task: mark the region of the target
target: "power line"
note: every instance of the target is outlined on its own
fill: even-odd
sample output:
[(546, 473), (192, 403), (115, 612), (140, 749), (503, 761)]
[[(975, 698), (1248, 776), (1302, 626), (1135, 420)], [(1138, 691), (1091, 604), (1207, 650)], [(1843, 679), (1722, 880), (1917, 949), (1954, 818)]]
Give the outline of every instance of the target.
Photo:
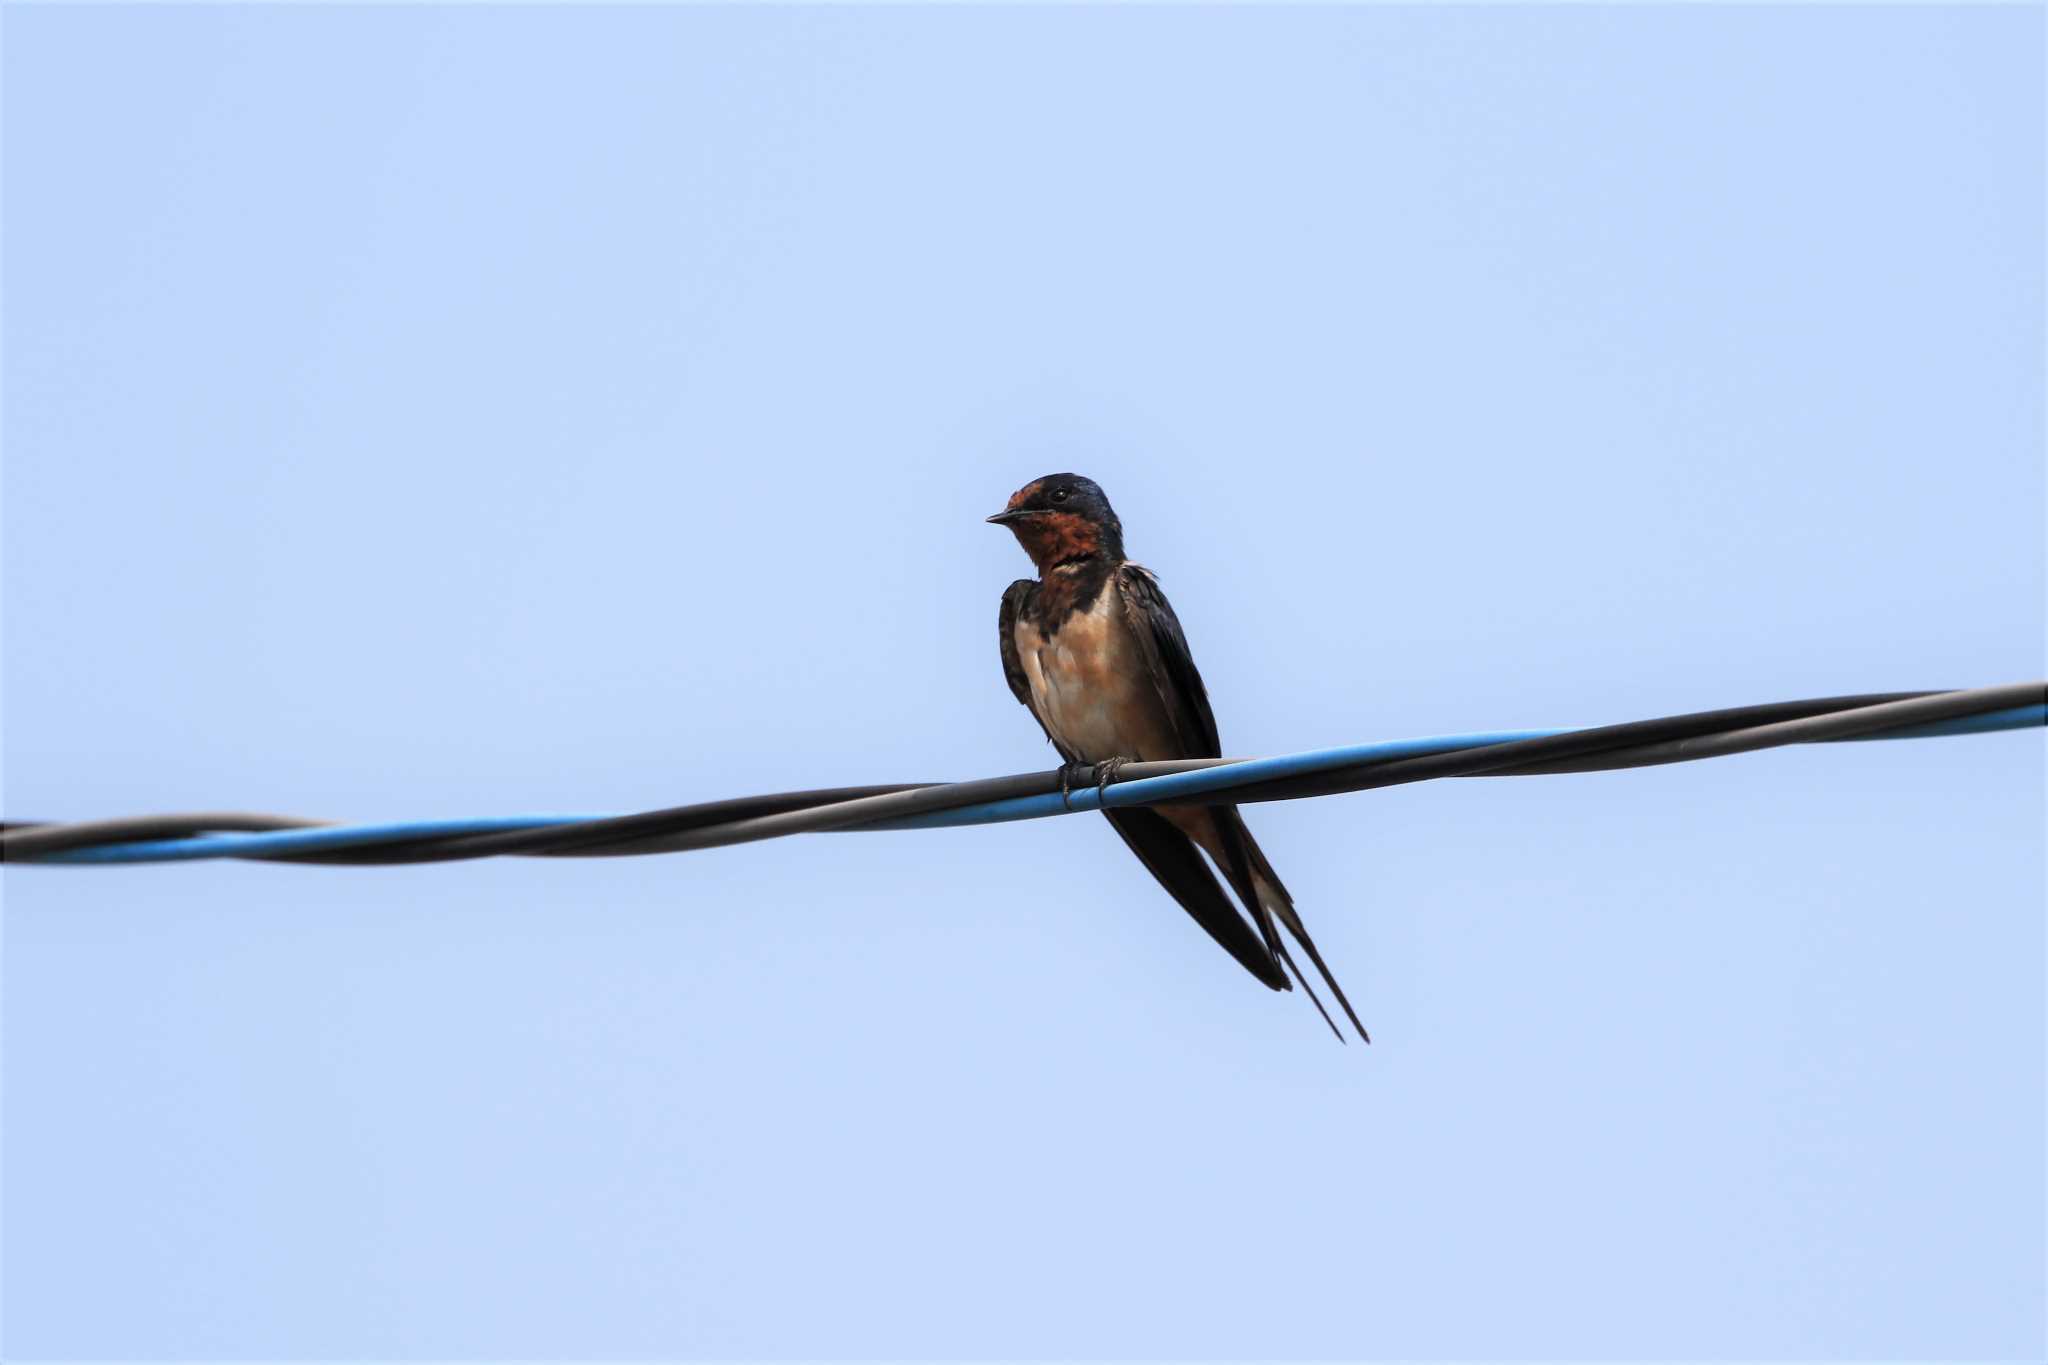
[(10, 822), (0, 826), (0, 861), (28, 864), (119, 864), (224, 859), (355, 865), (451, 861), (493, 856), (620, 856), (687, 851), (816, 831), (921, 829), (1033, 819), (1098, 808), (1297, 799), (1454, 776), (1521, 776), (1610, 770), (1690, 761), (1802, 743), (1946, 736), (2048, 725), (2048, 682), (1952, 691), (1873, 694), (1765, 704), (1577, 730), (1522, 730), (1386, 741), (1261, 759), (1128, 763), (1112, 785), (1097, 789), (1092, 767), (941, 784), (912, 783), (766, 794), (621, 816), (551, 815), (347, 825), (269, 814), (205, 812), (70, 823)]

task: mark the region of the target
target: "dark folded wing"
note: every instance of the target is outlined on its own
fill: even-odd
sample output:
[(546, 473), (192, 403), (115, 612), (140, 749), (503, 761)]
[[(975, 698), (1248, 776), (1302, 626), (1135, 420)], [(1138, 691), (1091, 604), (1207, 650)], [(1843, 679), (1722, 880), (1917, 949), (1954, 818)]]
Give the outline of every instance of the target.
[(1119, 570), (1120, 595), (1134, 639), (1162, 703), (1175, 728), (1182, 748), (1181, 758), (1221, 757), (1220, 741), (1204, 685), (1192, 659), (1181, 625), (1154, 576), (1140, 565), (1125, 563)]
[(1194, 843), (1154, 810), (1140, 808), (1103, 811), (1106, 818), (1153, 875), (1203, 929), (1255, 977), (1274, 990), (1292, 989), (1286, 974), (1253, 927), (1239, 913), (1209, 869)]
[(1037, 712), (1033, 702), (1028, 678), (1023, 668), (1015, 638), (1015, 624), (1038, 585), (1034, 580), (1021, 579), (1012, 583), (1003, 595), (999, 615), (999, 637), (1001, 657), (1006, 680), (1012, 692), (1040, 724), (1048, 739), (1067, 762), (1076, 762), (1076, 756), (1061, 746)]
[(999, 629), (1001, 657), (1006, 680), (1017, 700), (1028, 708), (1031, 704), (1030, 687), (1019, 656), (1014, 633), (1016, 622), (1036, 585), (1033, 580), (1021, 579), (1012, 583), (1003, 594), (999, 615)]

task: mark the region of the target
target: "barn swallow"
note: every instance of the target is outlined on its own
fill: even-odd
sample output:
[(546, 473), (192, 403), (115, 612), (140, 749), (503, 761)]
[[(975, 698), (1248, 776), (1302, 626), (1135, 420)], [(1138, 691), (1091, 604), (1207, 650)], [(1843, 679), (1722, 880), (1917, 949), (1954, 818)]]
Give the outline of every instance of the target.
[[(1125, 559), (1121, 525), (1099, 485), (1083, 476), (1051, 474), (1025, 485), (990, 522), (1011, 529), (1040, 575), (1014, 582), (1003, 595), (999, 619), (1002, 666), (1011, 691), (1031, 712), (1070, 768), (1090, 764), (1107, 781), (1121, 762), (1221, 757), (1221, 748), (1210, 704), (1178, 619), (1150, 570)], [(1257, 979), (1275, 991), (1292, 990), (1291, 971), (1339, 1039), (1343, 1037), (1286, 948), (1278, 929), (1283, 926), (1307, 954), (1362, 1039), (1371, 1041), (1295, 911), (1291, 898), (1233, 805), (1105, 809), (1106, 818), (1154, 877), (1209, 934)], [(1196, 850), (1205, 851), (1251, 917), (1241, 916)]]

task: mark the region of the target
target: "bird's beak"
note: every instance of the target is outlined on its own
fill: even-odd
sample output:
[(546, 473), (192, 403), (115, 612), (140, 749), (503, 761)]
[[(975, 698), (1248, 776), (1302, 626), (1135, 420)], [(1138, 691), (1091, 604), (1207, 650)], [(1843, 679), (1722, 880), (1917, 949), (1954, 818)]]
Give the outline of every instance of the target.
[(1036, 511), (1028, 509), (1010, 509), (986, 518), (989, 524), (1006, 525), (1038, 515)]

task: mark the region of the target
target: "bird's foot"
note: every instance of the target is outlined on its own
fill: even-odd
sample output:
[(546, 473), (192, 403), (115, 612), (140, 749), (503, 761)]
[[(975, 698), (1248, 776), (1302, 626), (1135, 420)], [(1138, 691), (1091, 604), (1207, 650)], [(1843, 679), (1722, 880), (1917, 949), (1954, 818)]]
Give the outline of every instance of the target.
[(1064, 808), (1071, 811), (1071, 795), (1074, 788), (1080, 781), (1082, 775), (1090, 770), (1090, 764), (1078, 762), (1070, 762), (1062, 765), (1059, 770), (1059, 788)]
[(1102, 799), (1106, 794), (1106, 787), (1116, 781), (1121, 768), (1131, 760), (1120, 756), (1115, 756), (1099, 762), (1095, 767), (1096, 781), (1095, 785), (1098, 793), (1098, 805), (1102, 804)]

